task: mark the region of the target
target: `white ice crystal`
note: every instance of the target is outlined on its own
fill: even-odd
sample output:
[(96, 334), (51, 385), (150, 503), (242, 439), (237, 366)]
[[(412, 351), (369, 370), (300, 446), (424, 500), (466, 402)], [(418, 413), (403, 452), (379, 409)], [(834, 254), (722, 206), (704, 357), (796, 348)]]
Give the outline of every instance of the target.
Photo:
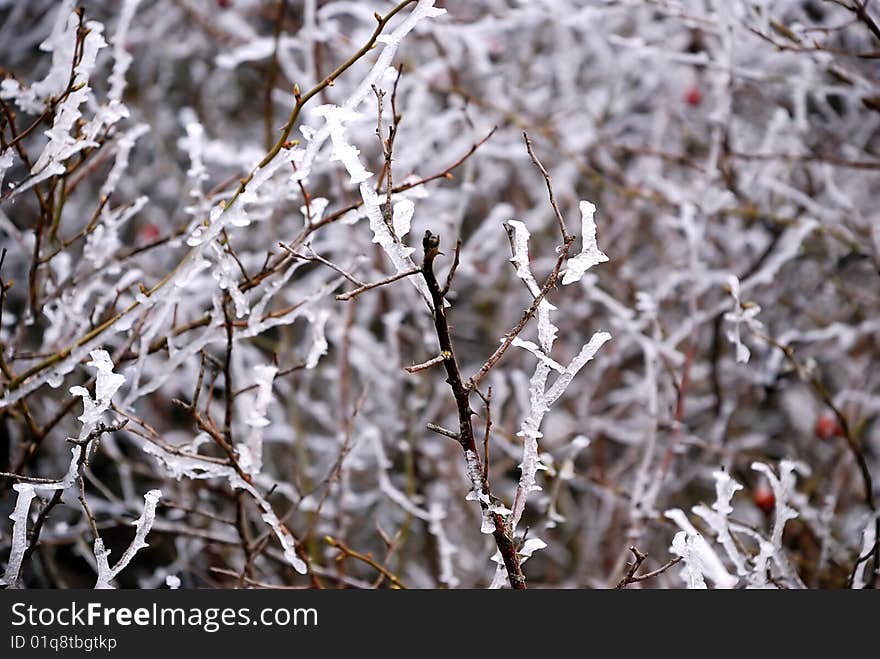
[(112, 581), (130, 562), (139, 550), (148, 547), (146, 538), (154, 523), (158, 503), (162, 496), (161, 490), (155, 489), (144, 494), (144, 509), (135, 524), (136, 530), (135, 537), (115, 565), (111, 569), (108, 559), (110, 551), (105, 548), (102, 538), (97, 538), (94, 543), (94, 553), (96, 558), (98, 574), (95, 589), (108, 589), (113, 588)]
[(408, 199), (404, 199), (394, 204), (393, 208), (392, 223), (397, 238), (401, 239), (409, 233), (412, 219), (414, 214), (414, 203)]
[(2, 184), (7, 170), (12, 166), (14, 157), (14, 152), (12, 148), (7, 147), (6, 150), (0, 153), (0, 193), (2, 193)]
[(253, 474), (259, 473), (262, 469), (263, 437), (264, 428), (270, 424), (267, 414), (269, 406), (272, 400), (272, 390), (274, 379), (279, 369), (273, 365), (258, 365), (254, 370), (257, 390), (245, 416), (245, 424), (251, 427), (245, 444), (239, 446), (239, 461), (242, 468), (247, 472)]
[(733, 588), (739, 581), (738, 577), (729, 573), (722, 560), (705, 539), (688, 520), (684, 512), (678, 508), (665, 511), (664, 516), (677, 524), (681, 530), (673, 541), (672, 552), (683, 557), (686, 567), (687, 580), (690, 588), (705, 588), (704, 576), (712, 581), (716, 588), (723, 589)]
[[(536, 297), (540, 294), (541, 289), (531, 271), (528, 244), (530, 233), (524, 223), (516, 220), (508, 220), (507, 225), (513, 229), (512, 242), (513, 255), (509, 260), (517, 267), (516, 274), (525, 284), (531, 294)], [(537, 324), (539, 343), (544, 351), (549, 352), (556, 338), (558, 329), (550, 320), (551, 312), (557, 309), (544, 297), (539, 304), (537, 311)]]
[(704, 577), (704, 567), (699, 546), (701, 538), (699, 534), (690, 535), (684, 531), (680, 531), (673, 537), (671, 551), (683, 559), (685, 581), (689, 589), (708, 589)]
[(548, 546), (541, 538), (527, 538), (517, 553), (524, 558), (522, 558), (521, 563), (523, 563), (534, 554), (534, 552), (545, 548)]
[(358, 115), (351, 111), (336, 105), (322, 105), (313, 110), (314, 114), (325, 119), (333, 147), (331, 161), (340, 161), (349, 173), (351, 184), (358, 184), (372, 177), (372, 172), (367, 171), (361, 162), (359, 157), (360, 151), (346, 139), (345, 123)]
[(18, 494), (15, 507), (9, 517), (13, 522), (11, 550), (4, 576), (0, 585), (14, 585), (18, 577), (22, 561), (27, 548), (27, 524), (29, 511), (31, 503), (36, 494), (33, 485), (26, 483), (20, 483), (12, 487)]
[(702, 504), (695, 506), (692, 511), (705, 520), (716, 535), (717, 540), (721, 543), (727, 555), (734, 564), (738, 575), (745, 575), (747, 571), (745, 559), (736, 544), (731, 534), (728, 518), (733, 509), (730, 503), (736, 492), (743, 489), (742, 485), (736, 481), (724, 470), (717, 470), (713, 473), (716, 489), (716, 500), (712, 505), (711, 509)]
[(758, 330), (762, 327), (762, 323), (756, 320), (756, 315), (761, 312), (761, 307), (755, 304), (743, 305), (740, 296), (740, 283), (737, 277), (730, 275), (728, 279), (728, 285), (733, 302), (733, 309), (724, 315), (725, 320), (734, 324), (733, 328), (728, 334), (728, 339), (736, 346), (736, 362), (747, 363), (750, 357), (750, 349), (742, 342), (741, 331), (741, 326), (745, 325), (749, 330)]
[(567, 261), (566, 268), (562, 280), (563, 286), (579, 281), (587, 270), (600, 263), (608, 261), (608, 257), (598, 247), (596, 235), (597, 231), (594, 216), (596, 209), (595, 205), (588, 201), (582, 200), (579, 204), (579, 208), (582, 218), (582, 251)]

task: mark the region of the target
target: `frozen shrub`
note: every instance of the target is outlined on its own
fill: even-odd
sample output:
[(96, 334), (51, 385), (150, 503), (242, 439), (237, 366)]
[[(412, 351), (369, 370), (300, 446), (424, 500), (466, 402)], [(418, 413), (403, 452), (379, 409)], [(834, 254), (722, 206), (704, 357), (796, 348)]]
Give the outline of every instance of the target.
[(83, 2), (0, 2), (0, 518), (0, 552), (5, 587), (519, 587), (876, 588), (880, 559), (877, 477), (880, 448), (880, 300), (875, 292), (880, 263), (880, 85), (876, 65), (880, 19), (873, 4), (805, 0), (676, 2), (385, 0)]

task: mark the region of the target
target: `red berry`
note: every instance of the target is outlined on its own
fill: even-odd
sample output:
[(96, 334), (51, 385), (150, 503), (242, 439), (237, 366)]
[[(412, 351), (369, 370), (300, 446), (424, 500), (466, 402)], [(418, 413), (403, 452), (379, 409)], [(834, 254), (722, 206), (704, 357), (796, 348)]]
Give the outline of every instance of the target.
[(702, 92), (698, 86), (695, 85), (690, 87), (687, 91), (685, 95), (685, 100), (687, 104), (694, 107), (700, 105), (702, 100)]
[(827, 440), (833, 437), (842, 437), (844, 434), (842, 428), (833, 415), (825, 413), (819, 416), (816, 422), (815, 429), (815, 433), (817, 437), (823, 440)]
[(140, 228), (139, 235), (140, 239), (144, 242), (151, 242), (159, 238), (160, 232), (158, 227), (155, 224), (149, 223)]
[(775, 509), (775, 496), (772, 489), (765, 485), (761, 485), (753, 493), (753, 503), (767, 515)]

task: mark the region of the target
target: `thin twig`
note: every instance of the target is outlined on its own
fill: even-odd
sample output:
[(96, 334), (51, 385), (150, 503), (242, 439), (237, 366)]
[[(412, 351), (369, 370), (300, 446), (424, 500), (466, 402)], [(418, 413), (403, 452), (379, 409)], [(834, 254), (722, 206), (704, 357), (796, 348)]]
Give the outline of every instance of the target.
[(410, 276), (420, 274), (421, 268), (414, 268), (391, 276), (379, 281), (361, 285), (357, 288), (346, 293), (336, 295), (335, 299), (339, 301), (348, 301), (369, 290), (392, 283), (399, 280)]
[(391, 572), (383, 565), (379, 563), (369, 554), (363, 554), (352, 549), (343, 542), (328, 536), (325, 539), (327, 543), (341, 552), (338, 560), (350, 557), (365, 563), (377, 571), (391, 582), (393, 586), (399, 589), (406, 589), (407, 587), (400, 581), (398, 577)]
[(568, 256), (570, 248), (574, 241), (574, 237), (569, 237), (559, 253), (553, 269), (538, 294), (530, 305), (524, 312), (519, 322), (506, 335), (501, 344), (474, 375), (470, 379), (470, 385), (476, 387), (485, 376), (498, 362), (513, 343), (514, 339), (523, 331), (530, 319), (534, 317), (541, 302), (555, 285), (558, 280), (561, 269)]
[(426, 426), (427, 429), (431, 431), (441, 435), (455, 440), (460, 441), (459, 435), (456, 433), (433, 423), (428, 423)]
[(526, 131), (523, 131), (523, 136), (529, 156), (544, 177), (549, 196), (551, 206), (555, 214), (562, 236), (563, 242), (568, 241), (570, 236), (567, 230), (564, 218), (557, 204), (553, 190), (551, 177), (541, 162), (534, 153), (531, 141)]
[(641, 582), (655, 577), (669, 569), (681, 561), (683, 557), (679, 556), (672, 559), (662, 566), (652, 571), (639, 575), (635, 575), (639, 568), (647, 558), (647, 554), (643, 553), (634, 546), (630, 546), (629, 551), (633, 553), (634, 557), (633, 562), (628, 564), (628, 569), (626, 574), (617, 585), (615, 589), (625, 589), (628, 584), (633, 583)]
[(414, 373), (428, 369), (438, 364), (442, 363), (449, 358), (449, 354), (445, 352), (441, 352), (440, 354), (431, 359), (416, 365), (405, 367), (405, 370), (409, 373)]

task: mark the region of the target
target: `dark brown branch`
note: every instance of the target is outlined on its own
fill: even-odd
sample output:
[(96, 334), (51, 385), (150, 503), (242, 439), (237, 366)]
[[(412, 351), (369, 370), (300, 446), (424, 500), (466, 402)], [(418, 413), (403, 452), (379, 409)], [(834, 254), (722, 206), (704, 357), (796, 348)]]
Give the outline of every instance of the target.
[(462, 241), (459, 239), (456, 244), (453, 261), (447, 276), (446, 283), (441, 294), (445, 298), (450, 290), (454, 276), (460, 263), (460, 254), (462, 246)]
[[(444, 364), (447, 375), (447, 381), (455, 398), (459, 422), (459, 431), (457, 439), (466, 455), (473, 454), (481, 475), (482, 471), (471, 418), (474, 413), (469, 404), (471, 386), (464, 383), (455, 355), (445, 311), (443, 294), (433, 269), (434, 260), (439, 253), (440, 238), (426, 230), (423, 240), (424, 257), (422, 269), (432, 300), (434, 324), (441, 352), (445, 357)], [(516, 589), (526, 589), (526, 582), (520, 564), (516, 546), (503, 518), (499, 513), (487, 512), (489, 503), (481, 499), (480, 504), (486, 514), (490, 515), (494, 525), (493, 536), (500, 553), (512, 587)], [(483, 478), (482, 491), (491, 501), (491, 494), (488, 482)]]
[(628, 564), (628, 569), (626, 574), (617, 585), (615, 589), (625, 589), (628, 584), (633, 583), (641, 582), (655, 577), (669, 569), (681, 561), (682, 557), (679, 556), (672, 559), (662, 566), (652, 571), (639, 575), (635, 575), (639, 568), (647, 558), (647, 554), (643, 553), (634, 546), (630, 546), (628, 550), (634, 554), (634, 561)]

